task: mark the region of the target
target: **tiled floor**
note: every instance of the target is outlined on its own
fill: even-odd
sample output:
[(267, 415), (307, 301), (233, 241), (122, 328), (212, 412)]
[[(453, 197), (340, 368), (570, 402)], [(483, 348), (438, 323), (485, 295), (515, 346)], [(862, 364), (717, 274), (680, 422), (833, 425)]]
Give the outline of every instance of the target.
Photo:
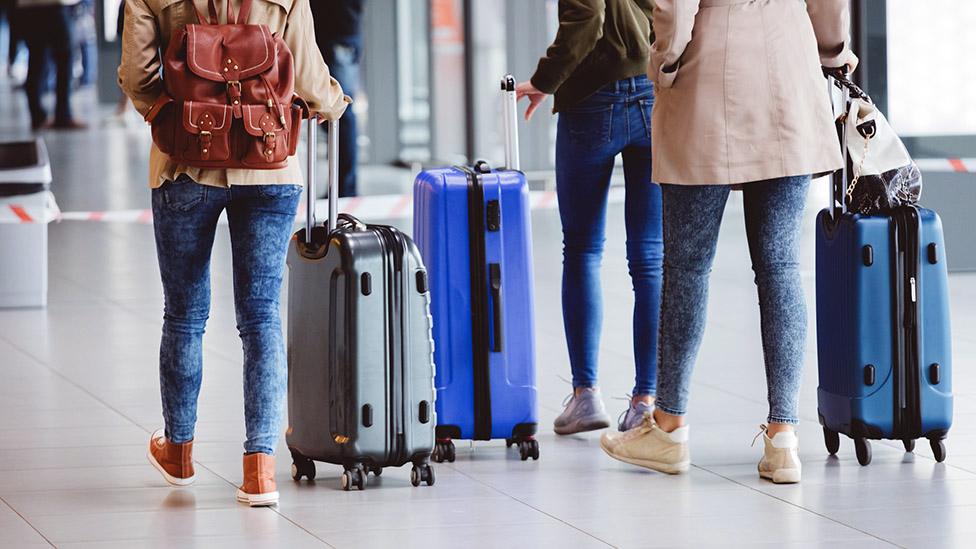
[[(753, 546), (788, 547), (971, 547), (976, 527), (976, 374), (970, 366), (976, 358), (976, 275), (953, 275), (956, 423), (948, 441), (949, 461), (936, 465), (925, 443), (912, 456), (894, 442), (874, 444), (874, 464), (860, 468), (847, 440), (837, 458), (827, 458), (816, 419), (816, 353), (811, 330), (802, 397), (801, 451), (805, 481), (799, 486), (775, 486), (759, 480), (754, 467), (761, 451), (749, 445), (766, 411), (756, 300), (748, 264), (739, 205), (731, 203), (712, 279), (710, 317), (692, 394), (692, 469), (688, 475), (667, 478), (610, 460), (598, 449), (597, 434), (557, 438), (544, 428), (539, 462), (522, 462), (501, 443), (461, 445), (456, 463), (437, 465), (437, 485), (412, 489), (406, 469), (388, 471), (362, 492), (338, 491), (339, 468), (320, 464), (318, 482), (296, 484), (288, 478), (289, 459), (279, 460), (280, 507), (250, 510), (234, 502), (234, 490), (241, 477), (241, 352), (234, 328), (227, 233), (221, 230), (214, 250), (214, 306), (205, 343), (206, 363), (196, 447), (199, 480), (193, 488), (170, 489), (145, 461), (145, 442), (161, 422), (156, 366), (162, 303), (150, 225), (67, 222), (51, 225), (50, 306), (45, 310), (0, 311), (0, 547), (308, 547), (602, 547)], [(55, 191), (65, 210), (142, 208), (149, 201), (144, 182), (146, 137), (143, 129), (97, 128), (80, 134), (46, 134), (56, 173)], [(558, 219), (551, 210), (534, 215), (538, 324), (538, 370), (542, 423), (549, 425), (569, 388), (558, 377), (568, 375), (559, 308), (560, 242)], [(621, 206), (612, 207), (604, 275), (607, 312), (601, 353), (603, 391), (614, 414), (625, 405), (609, 397), (627, 392), (632, 382), (629, 286), (622, 239)], [(14, 137), (24, 120), (20, 100), (0, 93), (0, 138)], [(410, 176), (372, 170), (367, 187), (372, 192), (402, 191)], [(813, 325), (812, 232), (807, 230), (803, 244), (804, 274)], [(819, 200), (811, 199), (809, 228)]]

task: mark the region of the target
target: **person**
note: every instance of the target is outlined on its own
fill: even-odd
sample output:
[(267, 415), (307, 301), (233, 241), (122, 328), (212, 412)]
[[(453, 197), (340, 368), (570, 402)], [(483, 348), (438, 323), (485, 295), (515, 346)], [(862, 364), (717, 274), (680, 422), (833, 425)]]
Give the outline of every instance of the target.
[(800, 482), (802, 469), (797, 453), (798, 394), (804, 357), (807, 315), (797, 260), (807, 190), (812, 176), (840, 169), (842, 162), (822, 67), (856, 66), (856, 59), (849, 47), (847, 0), (821, 0), (816, 2), (723, 0), (657, 0), (654, 15), (656, 36), (648, 70), (659, 93), (653, 111), (654, 144), (653, 159), (654, 180), (662, 185), (665, 258), (657, 397), (654, 410), (637, 428), (622, 434), (606, 433), (600, 441), (605, 451), (617, 459), (667, 473), (681, 473), (689, 468), (688, 427), (685, 423), (690, 379), (704, 330), (709, 275), (725, 205), (732, 185), (742, 185), (747, 239), (758, 293), (769, 406), (768, 422), (760, 427), (765, 449), (758, 468), (760, 476), (778, 483)]
[[(219, 216), (226, 209), (233, 255), (233, 279), (238, 331), (242, 341), (246, 435), (243, 460), (244, 481), (236, 497), (252, 506), (276, 504), (278, 497), (274, 478), (275, 450), (279, 439), (287, 372), (279, 309), (279, 299), (287, 248), (302, 190), (300, 165), (293, 158), (284, 169), (272, 170), (202, 169), (175, 164), (154, 145), (151, 150), (149, 179), (156, 245), (165, 301), (160, 353), (160, 384), (165, 428), (151, 436), (148, 458), (170, 484), (183, 486), (195, 479), (192, 459), (197, 403), (202, 374), (202, 339), (210, 307), (210, 257)], [(193, 6), (173, 10), (172, 0), (127, 0), (119, 83), (139, 112), (145, 116), (164, 89), (159, 51), (165, 50), (174, 31), (197, 20)], [(285, 40), (294, 58), (296, 93), (307, 101), (311, 111), (331, 120), (340, 117), (348, 102), (314, 44), (309, 0), (279, 0), (275, 2), (253, 2), (248, 23), (262, 23)], [(221, 20), (225, 22), (226, 0), (217, 2)], [(193, 0), (197, 8), (207, 14), (206, 0)], [(234, 13), (240, 12), (240, 1), (233, 0)]]
[[(333, 75), (340, 84), (347, 95), (355, 97), (359, 88), (359, 70), (363, 44), (361, 25), (365, 0), (316, 0), (311, 3), (315, 29), (316, 42)], [(339, 156), (338, 160), (339, 182), (339, 197), (349, 197), (357, 195), (358, 131), (355, 109), (349, 108), (344, 113), (339, 126)]]
[(556, 145), (556, 177), (558, 202), (563, 234), (562, 309), (574, 390), (554, 424), (555, 433), (564, 435), (606, 428), (610, 423), (597, 383), (603, 309), (600, 270), (604, 244), (608, 194), (616, 156), (622, 154), (626, 199), (624, 213), (627, 237), (626, 250), (634, 294), (633, 333), (636, 376), (630, 403), (617, 427), (624, 431), (639, 423), (652, 404), (656, 389), (658, 324), (662, 271), (661, 189), (651, 182), (651, 111), (655, 92), (645, 73), (651, 45), (651, 0), (564, 0), (560, 2), (558, 33), (530, 80), (517, 85), (517, 96), (528, 98), (527, 120), (550, 93), (555, 95), (553, 112), (558, 114)]
[(24, 39), (29, 50), (28, 74), (25, 86), (30, 111), (32, 128), (36, 130), (48, 125), (47, 114), (41, 100), (43, 81), (46, 77), (47, 55), (51, 51), (56, 69), (56, 107), (52, 128), (73, 130), (87, 128), (85, 124), (75, 119), (72, 114), (71, 101), (72, 75), (74, 7), (81, 0), (18, 0), (18, 12), (17, 21), (20, 34)]

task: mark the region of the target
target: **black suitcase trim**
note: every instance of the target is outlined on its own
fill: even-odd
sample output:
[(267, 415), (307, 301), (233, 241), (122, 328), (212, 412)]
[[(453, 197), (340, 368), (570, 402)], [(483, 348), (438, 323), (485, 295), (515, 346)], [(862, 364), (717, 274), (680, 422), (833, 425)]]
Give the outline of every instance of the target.
[(490, 373), (489, 356), (490, 351), (489, 332), (489, 315), (487, 265), (485, 242), (484, 238), (486, 221), (484, 191), (478, 171), (463, 167), (457, 167), (468, 176), (469, 252), (471, 283), (471, 303), (473, 368), (474, 440), (491, 440), (492, 431)]
[(894, 331), (895, 336), (894, 365), (897, 374), (895, 378), (894, 431), (900, 439), (914, 439), (921, 436), (921, 417), (919, 388), (920, 332), (919, 274), (921, 270), (920, 235), (920, 224), (918, 210), (913, 206), (902, 206), (892, 212), (893, 274), (895, 278), (893, 288), (896, 310)]

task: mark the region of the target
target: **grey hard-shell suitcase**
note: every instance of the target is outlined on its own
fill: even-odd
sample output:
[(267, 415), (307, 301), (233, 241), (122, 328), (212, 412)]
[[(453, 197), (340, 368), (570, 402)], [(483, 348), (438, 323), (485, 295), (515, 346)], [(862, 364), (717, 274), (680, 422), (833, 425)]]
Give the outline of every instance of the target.
[(306, 226), (294, 235), (288, 251), (288, 425), (286, 440), (293, 459), (292, 477), (315, 479), (315, 460), (343, 465), (342, 489), (365, 488), (367, 473), (381, 474), (383, 468), (412, 463), (411, 480), (414, 486), (434, 483), (434, 473), (428, 462), (434, 445), (433, 343), (427, 275), (419, 252), (411, 239), (392, 226), (367, 225), (352, 216), (337, 213), (337, 122), (329, 122), (329, 225), (316, 227), (314, 216), (315, 181), (314, 156), (317, 128), (309, 123), (309, 158)]

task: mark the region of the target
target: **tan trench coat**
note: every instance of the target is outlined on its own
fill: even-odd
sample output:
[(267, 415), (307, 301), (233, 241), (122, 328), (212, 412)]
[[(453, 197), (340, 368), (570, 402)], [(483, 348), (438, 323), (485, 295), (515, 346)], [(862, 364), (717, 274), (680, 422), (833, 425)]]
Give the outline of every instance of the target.
[(848, 0), (656, 0), (654, 15), (655, 40), (648, 71), (657, 91), (653, 114), (653, 180), (658, 183), (681, 184), (737, 184), (788, 176), (822, 173), (840, 168), (842, 162), (821, 66), (837, 67), (857, 63), (848, 46)]
[[(163, 83), (159, 75), (160, 51), (166, 50), (174, 30), (198, 21), (190, 0), (126, 0), (124, 25), (122, 59), (118, 70), (119, 84), (141, 115), (145, 115), (163, 90)], [(264, 23), (271, 31), (283, 37), (293, 55), (295, 68), (295, 92), (307, 101), (311, 110), (328, 119), (339, 119), (350, 101), (344, 94), (337, 81), (332, 78), (316, 44), (309, 0), (254, 0), (248, 23)], [(203, 169), (179, 165), (173, 162), (153, 144), (150, 154), (149, 186), (155, 188), (183, 173), (200, 183), (213, 186), (260, 184), (303, 184), (299, 161), (291, 157), (288, 167), (275, 170)], [(226, 18), (226, 0), (216, 0), (221, 22)], [(207, 13), (207, 0), (192, 0), (202, 13)], [(240, 0), (234, 0), (235, 14), (239, 10)]]

